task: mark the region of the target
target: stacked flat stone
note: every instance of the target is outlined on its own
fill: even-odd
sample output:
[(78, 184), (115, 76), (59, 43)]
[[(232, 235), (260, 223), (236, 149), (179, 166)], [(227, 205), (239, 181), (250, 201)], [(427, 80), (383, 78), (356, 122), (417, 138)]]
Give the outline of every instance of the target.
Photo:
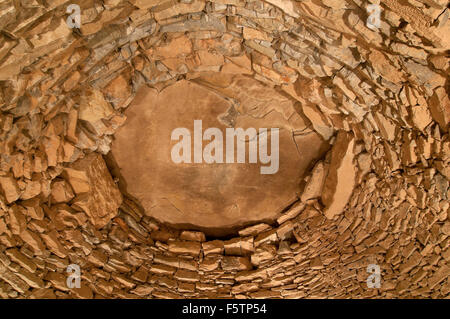
[[(202, 1), (136, 0), (81, 0), (81, 28), (69, 29), (67, 22), (69, 1), (4, 0), (0, 2), (0, 173), (0, 298), (182, 298), (186, 297), (241, 298), (354, 298), (359, 297), (440, 298), (450, 296), (450, 281), (449, 150), (448, 127), (450, 112), (448, 81), (450, 44), (447, 0), (383, 0), (380, 29), (368, 28), (366, 6), (377, 1), (349, 0), (261, 1), (227, 0)], [(298, 101), (298, 111), (332, 148), (303, 181), (304, 191), (298, 200), (272, 225), (261, 223), (240, 230), (232, 239), (206, 238), (201, 232), (173, 229), (150, 218), (120, 192), (101, 155), (108, 154), (115, 131), (125, 122), (124, 112), (141, 86), (148, 85), (160, 91), (182, 79), (204, 83), (218, 72), (249, 76)], [(68, 289), (66, 268), (70, 263), (81, 266), (81, 288)], [(380, 289), (367, 289), (368, 264), (380, 265), (382, 282)]]

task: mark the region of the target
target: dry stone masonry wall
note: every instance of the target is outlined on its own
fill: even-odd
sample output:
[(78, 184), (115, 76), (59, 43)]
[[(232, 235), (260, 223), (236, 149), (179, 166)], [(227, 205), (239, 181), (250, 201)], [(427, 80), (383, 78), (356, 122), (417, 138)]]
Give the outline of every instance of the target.
[[(448, 1), (441, 0), (266, 0), (128, 0), (0, 0), (0, 263), (0, 298), (259, 298), (441, 298), (450, 296), (449, 138), (449, 68), (450, 30)], [(107, 157), (116, 131), (127, 121), (124, 113), (140, 88), (148, 86), (160, 92), (180, 81), (188, 81), (226, 95), (226, 85), (241, 77), (256, 80), (293, 102), (296, 116), (331, 146), (301, 182), (299, 196), (276, 219), (242, 228), (229, 237), (205, 236), (204, 232), (172, 228), (144, 214), (142, 209), (121, 192)], [(378, 264), (381, 270), (381, 286), (377, 289), (367, 288), (367, 265)], [(66, 268), (73, 263), (81, 267), (81, 288), (68, 288)], [(367, 6), (373, 4), (381, 9), (379, 28), (369, 28)], [(80, 28), (70, 28), (68, 5), (80, 5)], [(235, 99), (246, 99), (245, 94), (236, 92)], [(302, 136), (302, 131), (293, 129), (293, 136)]]

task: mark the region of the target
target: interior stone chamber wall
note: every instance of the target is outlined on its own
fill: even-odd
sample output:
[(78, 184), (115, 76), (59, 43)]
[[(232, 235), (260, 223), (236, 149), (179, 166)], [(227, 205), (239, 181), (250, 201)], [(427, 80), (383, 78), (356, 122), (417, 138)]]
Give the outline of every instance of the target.
[[(444, 298), (450, 294), (449, 140), (448, 135), (450, 108), (448, 85), (450, 34), (447, 0), (381, 0), (381, 28), (368, 29), (366, 6), (377, 1), (350, 0), (260, 1), (230, 0), (129, 0), (79, 1), (51, 0), (0, 0), (0, 298)], [(254, 224), (226, 237), (205, 236), (202, 232), (170, 228), (145, 215), (135, 203), (121, 194), (106, 158), (116, 130), (127, 121), (123, 113), (140, 87), (149, 86), (160, 91), (183, 79), (205, 86), (219, 75), (252, 77), (295, 101), (297, 113), (332, 147), (302, 182), (299, 197), (272, 222)], [(68, 28), (66, 8), (73, 2), (81, 7), (81, 29)], [(368, 264), (378, 264), (381, 269), (381, 288), (369, 289), (366, 284)], [(67, 288), (67, 265), (76, 263), (81, 269), (81, 288)]]

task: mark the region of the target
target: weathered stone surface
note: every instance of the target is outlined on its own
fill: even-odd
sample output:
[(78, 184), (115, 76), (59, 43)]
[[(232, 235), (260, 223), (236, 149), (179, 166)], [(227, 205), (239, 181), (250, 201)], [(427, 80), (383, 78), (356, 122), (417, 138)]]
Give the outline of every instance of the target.
[(336, 216), (342, 213), (352, 193), (355, 186), (356, 170), (354, 162), (354, 137), (350, 134), (344, 132), (340, 132), (333, 147), (331, 160), (322, 193), (322, 201), (326, 206), (324, 214), (327, 218), (332, 219)]
[(18, 263), (19, 265), (27, 270), (32, 273), (36, 271), (36, 264), (33, 263), (31, 259), (30, 259), (19, 251), (20, 250), (14, 249), (10, 249), (6, 251), (6, 255), (11, 259), (11, 261)]
[(93, 297), (93, 293), (91, 288), (84, 284), (81, 284), (80, 288), (74, 288), (70, 291), (78, 298), (83, 299), (92, 299)]
[(374, 51), (369, 54), (369, 59), (374, 67), (378, 73), (389, 81), (396, 83), (398, 83), (404, 79), (404, 74), (393, 66), (392, 63), (386, 57), (382, 52)]
[(264, 243), (269, 243), (276, 242), (278, 239), (277, 235), (277, 231), (278, 230), (274, 229), (262, 233), (258, 235), (255, 239), (255, 245), (256, 247)]
[(220, 254), (222, 253), (224, 249), (224, 245), (223, 241), (217, 240), (213, 240), (215, 241), (211, 241), (203, 242), (202, 245), (203, 252), (205, 255), (212, 254)]
[(261, 224), (257, 224), (240, 230), (239, 233), (239, 235), (243, 237), (247, 236), (256, 235), (262, 232), (271, 228), (270, 225), (262, 223)]
[(37, 196), (41, 193), (41, 183), (39, 179), (35, 179), (33, 180), (29, 180), (26, 182), (27, 184), (25, 189), (20, 196), (21, 199), (26, 200), (30, 199)]
[(196, 256), (198, 256), (200, 252), (201, 247), (200, 243), (196, 242), (182, 241), (173, 241), (175, 242), (170, 242), (169, 245), (168, 249), (172, 252), (178, 254), (188, 254)]
[(60, 181), (55, 181), (52, 185), (52, 199), (54, 203), (58, 203), (69, 202), (74, 196), (73, 192), (70, 186), (67, 182), (63, 180), (58, 180)]
[[(235, 112), (232, 104), (200, 86), (186, 82), (180, 82), (158, 94), (155, 90), (146, 89), (140, 92), (134, 103), (127, 111), (127, 124), (118, 130), (113, 145), (112, 154), (119, 168), (117, 172), (123, 179), (121, 185), (124, 191), (135, 197), (145, 209), (147, 214), (172, 225), (190, 224), (208, 232), (231, 228), (246, 222), (274, 218), (295, 197), (298, 190), (298, 182), (309, 166), (311, 161), (320, 156), (325, 149), (325, 145), (315, 133), (296, 136), (294, 140), (288, 130), (306, 128), (293, 109), (291, 101), (268, 89), (264, 89), (256, 83), (242, 78), (234, 80), (230, 86), (213, 88), (238, 99), (241, 105)], [(201, 120), (204, 130), (210, 127), (217, 127), (226, 135), (225, 128), (230, 126), (246, 129), (250, 127), (280, 127), (280, 148), (279, 171), (272, 175), (261, 174), (260, 165), (235, 163), (231, 164), (182, 163), (176, 165), (171, 158), (171, 149), (175, 143), (171, 138), (171, 131), (177, 128), (187, 128), (192, 131), (194, 120)], [(164, 111), (169, 105), (178, 110), (180, 116), (174, 117)], [(238, 84), (251, 85), (246, 94), (238, 90)], [(216, 78), (212, 84), (219, 85), (220, 78)], [(270, 196), (277, 189), (277, 196)], [(156, 152), (160, 155), (152, 156)]]
[(15, 179), (11, 176), (0, 176), (0, 186), (3, 193), (8, 203), (14, 202), (16, 200), (20, 197), (20, 190)]
[(21, 269), (17, 274), (17, 276), (21, 279), (27, 284), (31, 287), (36, 288), (44, 288), (44, 281), (40, 278), (31, 272), (26, 269)]
[(174, 278), (181, 281), (194, 282), (198, 281), (199, 280), (199, 276), (198, 273), (192, 271), (184, 270), (179, 270), (175, 273)]
[(162, 59), (174, 58), (187, 55), (192, 52), (192, 43), (186, 36), (182, 36), (177, 38), (173, 39), (165, 46), (159, 46), (156, 50), (152, 52), (152, 56), (158, 57)]
[(187, 2), (180, 2), (174, 5), (165, 7), (160, 11), (155, 11), (155, 18), (157, 21), (188, 13), (193, 13), (202, 11), (205, 7), (206, 3), (202, 0), (194, 0)]
[(146, 9), (168, 2), (168, 0), (138, 0), (134, 1), (134, 3), (138, 8), (142, 9)]
[(51, 251), (56, 255), (60, 257), (61, 258), (65, 258), (67, 255), (67, 251), (61, 243), (59, 239), (58, 240), (58, 235), (56, 231), (52, 231), (47, 234), (41, 234), (41, 236), (49, 249)]
[(45, 248), (45, 247), (40, 238), (37, 234), (31, 231), (25, 230), (20, 233), (20, 236), (25, 243), (29, 245), (32, 249), (34, 253), (34, 254), (39, 256), (44, 254)]
[(226, 256), (222, 259), (221, 264), (221, 266), (223, 270), (228, 271), (239, 271), (248, 270), (252, 268), (252, 266), (249, 260), (245, 257)]
[(16, 235), (20, 235), (26, 228), (26, 218), (24, 214), (25, 210), (24, 208), (18, 205), (13, 205), (10, 209), (10, 224), (11, 232)]
[(21, 203), (27, 210), (27, 215), (34, 219), (38, 220), (42, 220), (44, 217), (44, 213), (42, 208), (40, 205), (40, 201), (38, 198), (34, 198), (29, 200), (24, 201)]
[(183, 231), (182, 233), (181, 231), (180, 238), (181, 240), (194, 241), (203, 242), (206, 240), (205, 235), (201, 232), (187, 231)]
[(277, 223), (281, 225), (282, 224), (286, 221), (290, 219), (292, 219), (296, 217), (304, 210), (306, 206), (305, 204), (301, 202), (298, 202), (294, 204), (290, 209), (283, 213), (283, 215), (277, 219)]
[(73, 200), (73, 205), (83, 210), (89, 217), (93, 225), (97, 228), (103, 228), (113, 217), (117, 215), (117, 211), (122, 201), (121, 193), (113, 181), (109, 172), (101, 155), (92, 153), (72, 164), (65, 170), (67, 181), (72, 187), (76, 196)]
[(302, 203), (307, 201), (307, 200), (316, 198), (320, 197), (322, 193), (322, 189), (327, 173), (328, 167), (322, 162), (318, 162), (314, 167), (311, 174), (310, 178), (307, 183), (305, 187), (301, 196)]
[(438, 87), (435, 91), (429, 102), (430, 111), (433, 118), (439, 125), (442, 130), (448, 131), (448, 124), (450, 121), (450, 100), (447, 92), (444, 87)]
[[(449, 201), (450, 160), (448, 83), (450, 32), (448, 2), (441, 0), (382, 0), (380, 26), (370, 25), (379, 1), (321, 0), (251, 0), (110, 0), (81, 2), (81, 28), (73, 29), (68, 26), (65, 0), (39, 1), (25, 0), (21, 1), (0, 1), (0, 248), (0, 298), (239, 298), (376, 298), (441, 299), (450, 296)], [(159, 125), (171, 123), (191, 128), (185, 116), (210, 114), (219, 127), (279, 127), (294, 146), (283, 154), (297, 171), (272, 184), (255, 177), (248, 171), (238, 176), (234, 169), (224, 173), (214, 167), (217, 178), (204, 177), (200, 169), (181, 181), (171, 178), (180, 174), (169, 167), (169, 177), (155, 177), (154, 170), (136, 170), (154, 184), (136, 190), (172, 198), (177, 197), (183, 213), (218, 225), (206, 228), (180, 222), (177, 229), (150, 216), (126, 193), (124, 203), (104, 164), (85, 159), (93, 154), (108, 154), (117, 129), (127, 123), (125, 113), (142, 87), (151, 87), (155, 103), (172, 89), (173, 103), (161, 103)], [(125, 140), (131, 151), (147, 148), (143, 161), (166, 161), (160, 148), (154, 149), (143, 143), (147, 108), (134, 115), (141, 121), (135, 143)], [(239, 204), (240, 211), (221, 224), (219, 210), (199, 218), (198, 211), (219, 207), (232, 194), (239, 195), (229, 203)], [(81, 265), (81, 288), (71, 289), (66, 284), (68, 264)], [(367, 289), (367, 265), (381, 266), (381, 289)], [(80, 169), (71, 167), (76, 160), (87, 162)], [(190, 196), (181, 197), (176, 193), (190, 188)], [(201, 102), (191, 100), (197, 93), (199, 87)], [(125, 162), (137, 154), (126, 151)], [(296, 165), (303, 161), (311, 163), (305, 168)], [(201, 178), (200, 183), (192, 183), (193, 176)], [(260, 196), (252, 196), (254, 186)]]
[(79, 120), (82, 120), (89, 124), (92, 129), (99, 135), (101, 135), (105, 133), (107, 129), (103, 121), (103, 120), (108, 119), (113, 115), (113, 109), (109, 103), (105, 99), (102, 93), (96, 89), (91, 92), (83, 96), (79, 110), (78, 115)]
[(2, 264), (0, 264), (0, 278), (9, 284), (12, 288), (20, 293), (24, 293), (29, 289), (29, 285), (12, 272), (8, 269)]

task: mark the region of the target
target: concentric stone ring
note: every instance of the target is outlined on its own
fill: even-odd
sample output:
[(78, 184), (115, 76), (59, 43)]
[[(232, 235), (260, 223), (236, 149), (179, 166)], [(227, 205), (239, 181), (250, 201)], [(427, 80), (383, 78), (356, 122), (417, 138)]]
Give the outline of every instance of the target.
[[(284, 0), (251, 1), (243, 0), (164, 0), (46, 1), (1, 1), (0, 6), (0, 271), (0, 298), (444, 298), (449, 296), (449, 159), (449, 29), (447, 4), (442, 1), (416, 1)], [(227, 151), (229, 131), (239, 135)]]

